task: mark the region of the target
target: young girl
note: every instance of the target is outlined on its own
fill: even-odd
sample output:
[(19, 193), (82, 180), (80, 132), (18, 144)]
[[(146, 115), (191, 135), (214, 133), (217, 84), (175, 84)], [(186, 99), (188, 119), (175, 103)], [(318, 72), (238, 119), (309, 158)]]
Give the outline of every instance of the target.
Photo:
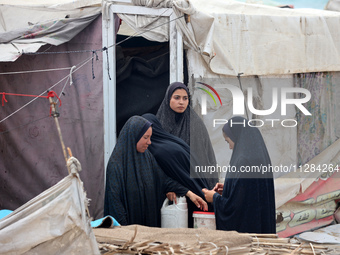
[[(256, 233), (276, 233), (275, 204), (273, 176), (272, 171), (268, 171), (271, 161), (264, 141), (260, 132), (256, 127), (252, 127), (248, 125), (248, 120), (242, 117), (233, 117), (223, 126), (223, 137), (233, 151), (230, 162), (230, 171), (226, 175), (224, 184), (217, 184), (213, 190), (203, 189), (207, 201), (213, 203), (215, 212), (216, 222), (216, 226), (218, 230), (234, 230), (239, 232)], [(250, 171), (250, 169), (260, 169), (263, 167), (267, 167), (266, 171)]]

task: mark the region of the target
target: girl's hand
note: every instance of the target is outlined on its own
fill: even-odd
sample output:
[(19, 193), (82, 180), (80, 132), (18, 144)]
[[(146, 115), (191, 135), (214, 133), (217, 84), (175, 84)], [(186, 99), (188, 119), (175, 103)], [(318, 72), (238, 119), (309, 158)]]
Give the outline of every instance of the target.
[(205, 188), (203, 189), (202, 190), (205, 196), (207, 202), (208, 201), (209, 203), (213, 203), (213, 197), (216, 192), (213, 190), (209, 190)]
[(191, 201), (200, 209), (204, 211), (208, 211), (208, 206), (206, 202), (200, 197), (191, 191), (188, 191), (186, 195), (187, 196), (188, 196)]

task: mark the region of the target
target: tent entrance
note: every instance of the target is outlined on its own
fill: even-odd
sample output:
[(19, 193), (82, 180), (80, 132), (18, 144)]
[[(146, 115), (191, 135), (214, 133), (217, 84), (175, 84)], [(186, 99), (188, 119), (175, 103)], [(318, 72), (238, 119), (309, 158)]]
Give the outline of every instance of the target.
[[(103, 82), (104, 125), (104, 165), (106, 165), (116, 142), (117, 134), (117, 128), (120, 129), (130, 113), (136, 110), (136, 114), (141, 113), (137, 111), (143, 109), (153, 113), (160, 103), (158, 100), (162, 100), (164, 95), (164, 86), (158, 85), (157, 78), (154, 82), (153, 86), (149, 85), (150, 89), (143, 91), (144, 86), (137, 86), (142, 79), (139, 77), (125, 77), (129, 79), (134, 79), (135, 85), (133, 89), (126, 88), (127, 81), (123, 82), (122, 78), (126, 72), (122, 72), (122, 76), (118, 77), (116, 71), (116, 59), (119, 61), (118, 57), (124, 56), (123, 62), (119, 62), (123, 67), (128, 68), (125, 71), (130, 68), (126, 62), (133, 61), (139, 62), (135, 59), (136, 53), (132, 53), (132, 50), (127, 47), (122, 47), (122, 53), (118, 47), (116, 53), (116, 47), (110, 47), (110, 45), (115, 45), (118, 40), (116, 36), (119, 25), (119, 20), (117, 14), (126, 14), (164, 17), (168, 19), (169, 30), (168, 35), (168, 53), (161, 54), (164, 49), (159, 45), (159, 50), (155, 51), (161, 53), (154, 59), (151, 52), (149, 57), (143, 56), (155, 67), (152, 72), (146, 72), (143, 74), (154, 74), (156, 69), (161, 72), (165, 66), (165, 59), (167, 58), (169, 69), (168, 74), (160, 77), (161, 82), (167, 85), (176, 81), (183, 81), (184, 77), (183, 70), (183, 43), (181, 34), (177, 31), (175, 22), (176, 17), (171, 8), (151, 8), (140, 6), (126, 5), (132, 1), (126, 0), (107, 3), (103, 6), (103, 17), (102, 28), (103, 46), (108, 48), (107, 52), (103, 52)], [(149, 105), (145, 108), (133, 109), (138, 99), (129, 98), (128, 91), (149, 100), (143, 100), (143, 103), (152, 102), (156, 98), (158, 102), (154, 105)], [(117, 108), (122, 102), (130, 106), (125, 109)], [(132, 55), (128, 60), (125, 58), (124, 51)], [(157, 61), (161, 61), (164, 64), (157, 66)], [(147, 82), (150, 77), (143, 79)], [(133, 40), (126, 40), (133, 44)], [(119, 81), (123, 83), (118, 84)]]
[[(162, 43), (149, 41), (141, 37), (134, 37), (124, 41), (128, 37), (117, 34), (117, 38), (116, 55), (116, 119), (117, 135), (127, 120), (134, 115), (141, 115), (145, 113), (156, 113), (162, 101), (170, 80), (169, 55), (169, 42)], [(124, 43), (119, 44), (120, 41)]]

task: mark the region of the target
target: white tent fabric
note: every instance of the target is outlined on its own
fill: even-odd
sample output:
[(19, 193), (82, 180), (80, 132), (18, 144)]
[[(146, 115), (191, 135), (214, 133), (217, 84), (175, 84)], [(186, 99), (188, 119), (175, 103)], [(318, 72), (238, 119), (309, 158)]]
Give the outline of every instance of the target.
[(325, 10), (336, 11), (340, 11), (340, 1), (338, 0), (329, 0), (326, 6), (325, 5)]
[(78, 166), (72, 164), (70, 168), (73, 173), (66, 177), (54, 186), (50, 188), (14, 211), (0, 221), (0, 254), (6, 255), (21, 254), (75, 254), (89, 254), (93, 255), (100, 254), (97, 243), (90, 224), (90, 219), (87, 214), (86, 209), (88, 202), (82, 184), (76, 171), (79, 171), (79, 163)]
[[(184, 38), (184, 43), (202, 55), (212, 72), (227, 75), (236, 75), (240, 73), (247, 75), (270, 75), (325, 71), (340, 71), (340, 53), (338, 26), (340, 19), (340, 13), (328, 11), (309, 9), (285, 9), (261, 5), (241, 3), (231, 0), (222, 0), (206, 1), (202, 0), (180, 1), (159, 1), (146, 0), (142, 1), (134, 1), (134, 4), (151, 7), (172, 7), (176, 16), (180, 17), (184, 14), (190, 15), (190, 23), (185, 23), (184, 17), (175, 21)], [(167, 30), (162, 26), (154, 29), (149, 33), (148, 29), (166, 23), (166, 18), (155, 17), (151, 18), (135, 15), (129, 16), (121, 15), (119, 16), (138, 32), (145, 32), (141, 35), (150, 40), (167, 41)]]
[(0, 10), (0, 53), (1, 51), (0, 62), (6, 62), (15, 61), (22, 53), (35, 52), (43, 45), (48, 44), (57, 46), (70, 40), (96, 18), (101, 12), (100, 1), (96, 0), (86, 1), (66, 1), (59, 3), (54, 1), (50, 1), (46, 3), (40, 3), (36, 1), (25, 1), (20, 5), (13, 5), (11, 1), (1, 1)]

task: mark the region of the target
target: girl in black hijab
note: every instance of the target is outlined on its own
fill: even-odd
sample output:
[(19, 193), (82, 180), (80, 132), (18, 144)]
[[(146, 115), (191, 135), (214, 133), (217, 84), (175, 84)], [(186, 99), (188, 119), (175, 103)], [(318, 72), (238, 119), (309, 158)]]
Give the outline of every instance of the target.
[(265, 143), (259, 130), (255, 127), (249, 126), (248, 120), (242, 117), (232, 117), (223, 128), (223, 135), (225, 139), (229, 144), (229, 148), (233, 150), (230, 162), (229, 170), (226, 175), (224, 184), (217, 184), (213, 190), (203, 190), (207, 201), (213, 203), (215, 212), (216, 222), (216, 226), (218, 230), (234, 230), (239, 232), (256, 233), (276, 233), (275, 206), (273, 175), (270, 168), (271, 162)]
[[(209, 136), (207, 129), (202, 120), (192, 108), (189, 104), (189, 96), (190, 94), (187, 86), (180, 82), (173, 82), (168, 88), (162, 103), (156, 115), (164, 130), (180, 138), (190, 146), (191, 152), (197, 156), (197, 165), (203, 168), (211, 166), (216, 167), (216, 160), (215, 155)], [(209, 188), (213, 188), (218, 181), (218, 177), (217, 173), (212, 174), (208, 173), (200, 175), (208, 179)]]
[[(153, 155), (159, 165), (165, 173), (167, 175), (205, 200), (202, 190), (204, 188), (209, 188), (208, 182), (205, 178), (201, 178), (196, 174), (194, 170), (190, 171), (190, 159), (192, 163), (198, 160), (192, 153), (190, 156), (190, 147), (181, 139), (165, 131), (155, 115), (147, 113), (141, 116), (143, 117), (152, 123), (152, 128), (153, 132), (151, 140), (152, 142), (148, 149)], [(193, 219), (192, 214), (194, 210), (198, 210), (195, 204), (188, 200), (188, 226), (193, 227)], [(211, 204), (210, 206), (209, 211), (213, 211)]]
[(107, 166), (104, 211), (104, 215), (112, 215), (121, 225), (138, 224), (154, 227), (161, 227), (160, 210), (165, 197), (168, 192), (174, 192), (179, 196), (188, 196), (198, 207), (207, 208), (207, 205), (205, 201), (177, 182), (166, 176), (155, 160), (152, 154), (149, 152), (148, 147), (151, 143), (150, 140), (152, 133), (151, 123), (145, 119), (139, 116), (132, 116), (126, 123), (122, 129), (119, 136), (115, 147), (110, 158)]

